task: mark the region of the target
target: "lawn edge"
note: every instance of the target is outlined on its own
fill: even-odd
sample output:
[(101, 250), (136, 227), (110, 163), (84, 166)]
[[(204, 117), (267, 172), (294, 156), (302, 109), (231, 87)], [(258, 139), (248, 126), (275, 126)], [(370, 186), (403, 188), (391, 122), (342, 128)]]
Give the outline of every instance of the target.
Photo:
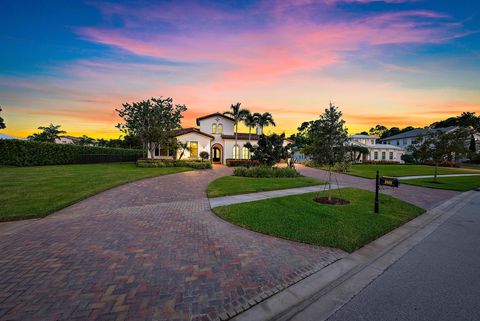
[[(218, 217), (224, 221), (241, 228), (245, 229), (249, 231), (268, 236), (277, 238), (288, 241), (310, 246), (328, 248), (332, 248), (340, 250), (348, 254), (354, 253), (362, 248), (397, 229), (428, 212), (428, 210), (416, 205), (397, 198), (391, 195), (387, 194), (379, 193), (385, 196), (391, 197), (402, 202), (412, 205), (422, 210), (422, 212), (408, 220), (404, 222), (400, 225), (380, 235), (374, 239), (370, 240), (366, 243), (357, 248), (350, 251), (341, 248), (325, 245), (314, 244), (298, 240), (292, 239), (282, 236), (274, 235), (269, 233), (257, 231), (239, 223), (229, 221), (220, 215), (221, 214), (216, 213), (214, 209), (229, 206), (239, 205), (244, 203), (238, 203), (226, 205), (211, 207), (210, 210)], [(251, 203), (263, 201), (275, 198), (281, 198), (285, 197), (296, 196), (313, 193), (317, 192), (308, 192), (306, 193), (289, 195), (285, 195), (271, 198), (258, 200), (246, 203)], [(358, 188), (349, 186), (345, 186), (340, 189), (357, 189), (365, 191), (365, 190)]]
[(276, 320), (283, 321), (290, 320), (300, 312), (306, 311), (310, 306), (315, 306), (315, 320), (321, 321), (326, 320), (398, 260), (434, 231), (442, 224), (461, 209), (464, 201), (475, 195), (473, 190), (453, 197), (432, 209), (427, 211), (354, 252), (316, 272), (298, 282), (260, 302), (232, 319), (236, 321), (259, 320)]
[(182, 171), (171, 173), (157, 175), (135, 179), (124, 182), (118, 184), (114, 184), (114, 185), (100, 191), (93, 192), (86, 195), (80, 198), (65, 205), (60, 206), (54, 209), (50, 212), (44, 215), (40, 215), (32, 216), (27, 218), (17, 217), (13, 217), (13, 219), (5, 220), (4, 221), (0, 215), (0, 223), (4, 223), (21, 221), (25, 221), (35, 219), (41, 219), (49, 216), (57, 212), (82, 201), (88, 198), (93, 196), (107, 191), (117, 187), (135, 182), (137, 182), (163, 176), (179, 174), (186, 172), (194, 171), (195, 169), (187, 167), (176, 167), (181, 168), (188, 169)]

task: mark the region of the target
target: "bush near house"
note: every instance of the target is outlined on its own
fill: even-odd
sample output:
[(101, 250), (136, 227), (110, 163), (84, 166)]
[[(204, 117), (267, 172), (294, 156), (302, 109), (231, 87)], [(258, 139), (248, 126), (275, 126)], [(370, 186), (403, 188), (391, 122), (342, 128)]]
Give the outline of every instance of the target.
[(231, 167), (246, 167), (257, 166), (260, 164), (259, 161), (255, 160), (247, 159), (242, 160), (238, 159), (227, 159), (226, 162), (226, 166)]
[(0, 164), (6, 165), (21, 166), (54, 165), (92, 163), (117, 162), (127, 162), (135, 161), (142, 156), (142, 151), (135, 149), (109, 148), (63, 144), (18, 140), (0, 140)]
[(248, 168), (241, 167), (235, 168), (234, 172), (234, 176), (250, 177), (261, 178), (270, 178), (293, 177), (299, 177), (300, 175), (295, 169), (291, 168), (281, 168), (261, 166), (254, 167)]
[(170, 167), (188, 167), (196, 169), (211, 169), (212, 167), (211, 163), (203, 161), (197, 160), (183, 160), (161, 159), (139, 159), (136, 163), (138, 167), (147, 168)]

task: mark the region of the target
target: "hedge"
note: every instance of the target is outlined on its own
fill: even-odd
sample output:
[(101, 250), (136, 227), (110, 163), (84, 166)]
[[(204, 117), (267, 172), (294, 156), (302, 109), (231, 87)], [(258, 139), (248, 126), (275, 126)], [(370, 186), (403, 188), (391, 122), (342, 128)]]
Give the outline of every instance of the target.
[(0, 140), (0, 164), (6, 165), (21, 166), (52, 165), (92, 163), (113, 162), (133, 162), (142, 156), (142, 151), (135, 149), (109, 148), (88, 146), (84, 146), (69, 144), (61, 144), (20, 140)]
[(137, 162), (137, 166), (146, 168), (155, 167), (188, 167), (196, 169), (210, 169), (213, 167), (209, 161), (187, 160), (183, 160), (161, 159), (138, 159)]
[(250, 177), (259, 178), (272, 178), (297, 177), (301, 175), (294, 169), (286, 167), (285, 168), (281, 168), (262, 166), (255, 166), (257, 167), (246, 168), (242, 167), (238, 167), (234, 169), (234, 176)]
[(259, 161), (255, 160), (247, 159), (242, 160), (240, 159), (226, 159), (226, 166), (233, 167), (244, 167), (257, 166), (260, 164)]

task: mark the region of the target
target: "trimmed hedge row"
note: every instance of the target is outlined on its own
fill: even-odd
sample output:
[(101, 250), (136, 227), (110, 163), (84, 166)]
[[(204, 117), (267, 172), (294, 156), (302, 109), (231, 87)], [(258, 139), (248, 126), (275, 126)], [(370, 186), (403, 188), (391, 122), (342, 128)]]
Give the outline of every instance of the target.
[(260, 164), (259, 161), (255, 160), (247, 159), (242, 160), (240, 159), (226, 159), (226, 166), (231, 167), (246, 167), (257, 166)]
[(6, 165), (21, 166), (54, 165), (111, 162), (133, 162), (142, 156), (142, 151), (134, 149), (110, 148), (51, 143), (22, 140), (0, 140), (0, 164)]
[(188, 167), (196, 169), (210, 169), (213, 167), (209, 161), (204, 162), (195, 160), (182, 160), (160, 159), (138, 159), (137, 162), (137, 166), (146, 168), (157, 167)]
[(257, 167), (246, 168), (242, 167), (238, 167), (234, 169), (234, 176), (250, 177), (261, 178), (281, 178), (288, 177), (290, 178), (295, 177), (299, 177), (300, 175), (295, 169), (291, 168), (281, 168), (261, 166), (255, 166)]

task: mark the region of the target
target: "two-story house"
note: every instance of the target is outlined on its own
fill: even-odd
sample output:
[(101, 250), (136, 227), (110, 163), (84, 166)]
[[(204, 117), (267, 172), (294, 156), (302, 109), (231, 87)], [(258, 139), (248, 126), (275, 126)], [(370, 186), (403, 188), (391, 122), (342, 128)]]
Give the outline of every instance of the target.
[(443, 133), (450, 132), (456, 129), (456, 126), (452, 126), (448, 127), (434, 129), (426, 128), (419, 128), (388, 137), (383, 138), (378, 140), (379, 144), (388, 144), (405, 148), (405, 149), (409, 146), (418, 144), (422, 142), (424, 137), (428, 135), (429, 133), (434, 132), (439, 132)]
[[(180, 129), (175, 132), (175, 136), (177, 140), (183, 143), (187, 143), (188, 149), (184, 153), (182, 159), (195, 158), (199, 158), (201, 152), (204, 151), (208, 152), (209, 156), (213, 163), (220, 163), (224, 164), (227, 159), (250, 159), (250, 151), (244, 146), (248, 141), (253, 145), (257, 144), (258, 138), (262, 134), (262, 130), (259, 126), (255, 132), (250, 135), (247, 133), (237, 133), (237, 144), (235, 144), (234, 119), (217, 112), (215, 113), (200, 117), (195, 120), (198, 127), (184, 128)], [(168, 150), (160, 148), (155, 151), (153, 158), (172, 158)], [(177, 160), (182, 151), (177, 149)]]
[(368, 161), (375, 162), (380, 162), (384, 161), (393, 162), (403, 163), (402, 156), (406, 151), (401, 147), (388, 144), (377, 144), (376, 142), (379, 137), (377, 136), (364, 135), (358, 134), (360, 135), (354, 135), (349, 138), (351, 145), (363, 147), (367, 149), (369, 154), (359, 155), (358, 160), (355, 156), (357, 162), (364, 162)]

